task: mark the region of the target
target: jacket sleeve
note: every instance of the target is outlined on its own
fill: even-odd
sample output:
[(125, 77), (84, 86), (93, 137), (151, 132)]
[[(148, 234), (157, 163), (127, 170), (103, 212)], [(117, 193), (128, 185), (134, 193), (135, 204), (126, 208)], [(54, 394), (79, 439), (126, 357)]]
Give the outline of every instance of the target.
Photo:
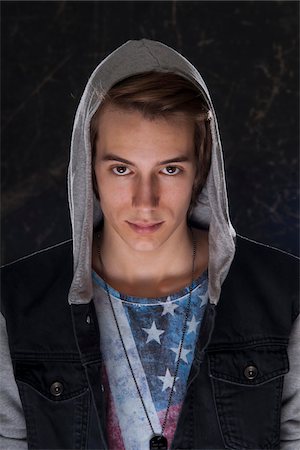
[(281, 417), (281, 450), (291, 450), (300, 449), (300, 316), (298, 316), (293, 325), (288, 348), (288, 353), (290, 368), (289, 372), (285, 375), (284, 380)]
[(1, 406), (0, 415), (0, 449), (4, 450), (16, 449), (20, 450), (27, 449), (28, 447), (26, 439), (26, 424), (17, 386), (15, 381), (9, 349), (5, 318), (0, 312), (0, 356), (1, 360), (0, 377), (0, 402)]

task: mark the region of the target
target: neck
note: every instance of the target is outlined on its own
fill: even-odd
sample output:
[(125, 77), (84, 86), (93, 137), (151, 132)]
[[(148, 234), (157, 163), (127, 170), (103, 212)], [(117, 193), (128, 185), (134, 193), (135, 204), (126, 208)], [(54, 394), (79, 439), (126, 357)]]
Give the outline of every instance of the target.
[(174, 233), (162, 244), (153, 250), (149, 251), (138, 251), (128, 245), (112, 230), (108, 229), (105, 224), (100, 235), (100, 247), (102, 264), (101, 266), (97, 253), (93, 258), (93, 265), (97, 272), (110, 284), (117, 289), (129, 292), (140, 288), (144, 290), (154, 284), (156, 286), (165, 286), (166, 290), (168, 289), (168, 280), (174, 282), (175, 279), (183, 279), (191, 276), (193, 247), (192, 236), (190, 231), (186, 223), (176, 229)]

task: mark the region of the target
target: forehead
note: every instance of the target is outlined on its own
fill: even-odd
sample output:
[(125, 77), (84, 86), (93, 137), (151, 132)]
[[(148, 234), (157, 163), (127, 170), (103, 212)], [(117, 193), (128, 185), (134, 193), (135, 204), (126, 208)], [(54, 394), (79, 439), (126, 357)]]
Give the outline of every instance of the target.
[(144, 117), (139, 111), (130, 111), (106, 104), (99, 114), (97, 129), (97, 152), (100, 151), (102, 155), (106, 152), (124, 152), (129, 151), (134, 153), (139, 149), (141, 153), (145, 152), (152, 155), (171, 152), (173, 154), (177, 152), (188, 154), (194, 150), (194, 132), (195, 126), (193, 121), (182, 114), (175, 117), (149, 119)]

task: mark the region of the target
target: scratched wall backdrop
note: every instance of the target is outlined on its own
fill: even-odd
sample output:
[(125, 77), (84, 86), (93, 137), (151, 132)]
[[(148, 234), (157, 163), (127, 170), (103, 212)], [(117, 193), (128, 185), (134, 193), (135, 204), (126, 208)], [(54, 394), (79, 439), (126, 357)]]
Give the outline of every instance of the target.
[(193, 2), (189, 1), (169, 2), (151, 1), (105, 2), (35, 1), (31, 2), (1, 2), (2, 18), (2, 204), (2, 264), (71, 237), (66, 188), (66, 176), (70, 137), (74, 115), (86, 82), (91, 72), (104, 57), (127, 40), (145, 37), (162, 41), (180, 51), (199, 69), (210, 89), (218, 116), (223, 144), (232, 222), (239, 233), (297, 254), (299, 249), (298, 210), (298, 151), (299, 121), (298, 106), (299, 2), (282, 1), (252, 2)]

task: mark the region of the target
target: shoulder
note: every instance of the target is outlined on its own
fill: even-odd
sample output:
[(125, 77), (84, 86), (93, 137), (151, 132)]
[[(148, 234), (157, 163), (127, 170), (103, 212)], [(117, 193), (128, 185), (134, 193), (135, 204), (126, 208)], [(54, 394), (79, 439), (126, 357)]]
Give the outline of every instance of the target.
[(294, 255), (273, 247), (250, 239), (237, 234), (236, 241), (236, 250), (234, 258), (227, 276), (224, 282), (223, 289), (229, 299), (229, 303), (234, 303), (231, 299), (238, 297), (240, 306), (245, 306), (245, 315), (255, 304), (260, 308), (264, 307), (274, 314), (279, 314), (285, 308), (290, 311), (290, 317), (294, 320), (299, 313), (299, 258)]
[(72, 239), (64, 241), (54, 245), (40, 250), (3, 265), (0, 268), (1, 274), (7, 274), (13, 272), (31, 269), (34, 267), (38, 267), (42, 265), (42, 269), (43, 268), (48, 265), (52, 265), (54, 262), (58, 263), (59, 261), (63, 262), (72, 257)]
[(68, 301), (68, 295), (73, 276), (73, 257), (72, 240), (58, 244), (34, 253), (11, 263), (1, 268), (1, 311), (5, 319), (12, 355), (41, 352), (45, 354), (54, 351), (61, 352), (61, 343), (64, 342), (64, 352), (76, 353), (77, 349), (73, 334), (71, 311)]
[(278, 289), (278, 292), (283, 291), (297, 296), (299, 292), (299, 263), (300, 259), (294, 255), (274, 247), (250, 239), (241, 235), (237, 235), (236, 240), (236, 251), (231, 270), (236, 274), (238, 273), (240, 277), (246, 277), (250, 279), (259, 281), (263, 285), (265, 289)]
[(234, 259), (232, 265), (232, 270), (239, 271), (240, 273), (247, 272), (249, 277), (253, 273), (258, 278), (262, 278), (273, 281), (275, 285), (279, 282), (287, 287), (290, 280), (294, 285), (298, 283), (298, 279), (299, 263), (300, 259), (294, 255), (277, 248), (253, 240), (237, 234), (236, 239), (236, 249)]
[(278, 261), (289, 261), (293, 264), (299, 264), (300, 258), (290, 253), (267, 244), (248, 238), (248, 237), (237, 234), (236, 237), (236, 245), (237, 255), (246, 258), (249, 253), (252, 257), (256, 255), (260, 257), (269, 258), (274, 258)]
[(238, 342), (243, 342), (249, 339), (256, 342), (264, 342), (271, 339), (286, 344), (291, 331), (292, 324), (299, 314), (299, 258), (278, 249), (250, 239), (237, 234), (236, 241), (236, 251), (228, 273), (222, 285), (220, 298), (217, 306), (216, 323), (216, 332), (214, 336), (214, 344), (218, 344), (234, 336)]
[(1, 305), (2, 311), (12, 303), (22, 305), (27, 297), (33, 299), (42, 297), (45, 292), (50, 292), (56, 286), (60, 288), (64, 287), (67, 288), (71, 282), (73, 270), (73, 257), (72, 240), (68, 240), (28, 255), (17, 260), (2, 266), (0, 271), (1, 279)]

